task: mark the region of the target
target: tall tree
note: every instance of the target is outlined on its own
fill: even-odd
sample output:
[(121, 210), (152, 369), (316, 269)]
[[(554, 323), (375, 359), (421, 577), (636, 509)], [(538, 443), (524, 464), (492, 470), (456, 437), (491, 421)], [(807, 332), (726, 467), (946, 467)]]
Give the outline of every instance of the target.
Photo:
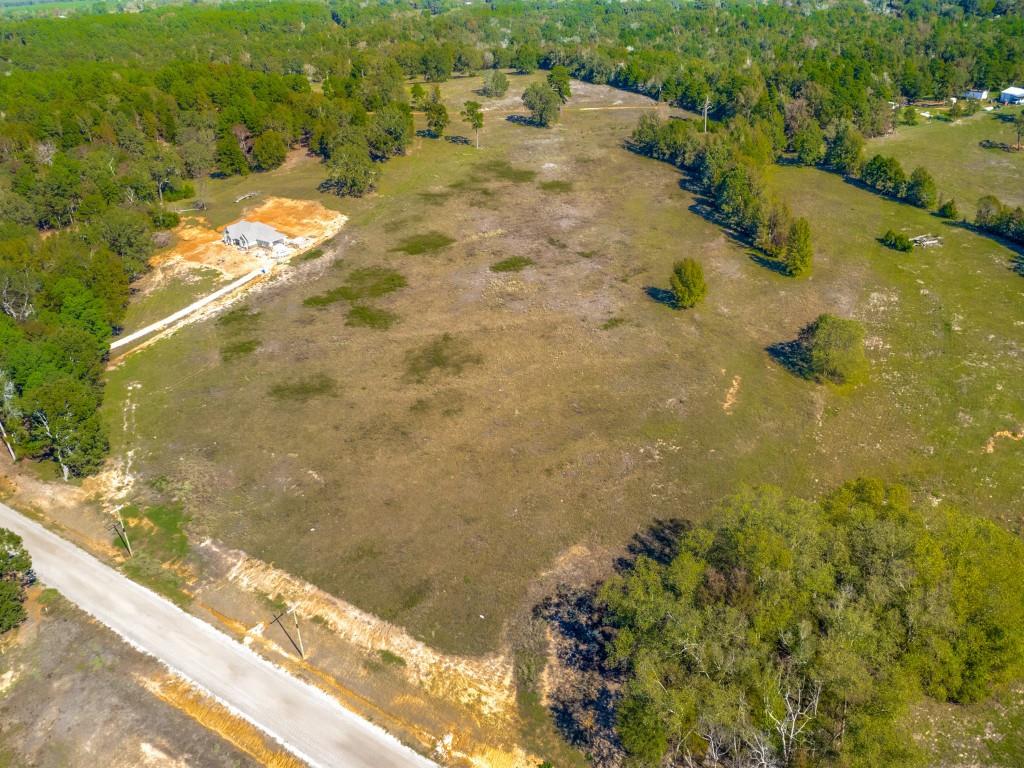
[(479, 150), (480, 144), (480, 132), (484, 124), (484, 114), (482, 110), (481, 104), (475, 101), (469, 100), (464, 103), (464, 108), (460, 114), (463, 120), (468, 123), (475, 133), (476, 146)]
[(545, 127), (549, 127), (557, 121), (560, 113), (561, 101), (557, 93), (546, 83), (532, 83), (525, 91), (522, 98), (524, 105), (530, 110), (533, 122), (538, 125)]
[(921, 208), (929, 209), (935, 206), (938, 198), (937, 186), (934, 179), (924, 167), (916, 167), (911, 175), (906, 190), (906, 198), (911, 204)]
[(806, 765), (911, 768), (922, 758), (901, 718), (922, 693), (941, 701), (975, 701), (1019, 671), (1024, 649), (1024, 593), (1012, 586), (1024, 580), (1024, 542), (999, 526), (948, 507), (937, 510), (912, 505), (909, 489), (858, 479), (814, 501), (786, 497), (774, 487), (745, 491), (726, 501), (707, 520), (679, 536), (676, 556), (664, 565), (642, 555), (632, 569), (607, 581), (599, 596), (612, 628), (606, 648), (626, 681), (616, 708), (616, 731), (637, 766), (673, 765), (798, 768)]
[(783, 260), (787, 274), (794, 276), (801, 276), (810, 272), (813, 262), (813, 249), (809, 224), (807, 220), (801, 217), (792, 222), (788, 231), (783, 252)]
[(426, 105), (425, 112), (428, 129), (435, 138), (439, 138), (443, 133), (449, 121), (448, 113), (444, 104), (439, 101), (431, 101)]
[(547, 78), (547, 83), (556, 93), (563, 104), (571, 97), (571, 91), (570, 74), (567, 67), (560, 65), (555, 65), (549, 72)]

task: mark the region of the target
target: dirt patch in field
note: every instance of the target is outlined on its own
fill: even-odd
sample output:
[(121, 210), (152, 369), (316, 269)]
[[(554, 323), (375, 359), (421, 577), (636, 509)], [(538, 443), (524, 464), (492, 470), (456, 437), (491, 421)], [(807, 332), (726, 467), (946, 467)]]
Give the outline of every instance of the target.
[[(175, 229), (176, 243), (156, 256), (150, 263), (155, 267), (175, 267), (181, 265), (197, 265), (215, 268), (229, 278), (240, 277), (268, 262), (268, 256), (261, 248), (245, 251), (222, 242), (222, 229), (214, 229), (204, 217), (190, 217)], [(270, 197), (246, 210), (239, 219), (262, 223), (273, 227), (293, 240), (295, 245), (293, 255), (317, 246), (337, 234), (347, 221), (346, 215), (327, 209), (317, 201)]]

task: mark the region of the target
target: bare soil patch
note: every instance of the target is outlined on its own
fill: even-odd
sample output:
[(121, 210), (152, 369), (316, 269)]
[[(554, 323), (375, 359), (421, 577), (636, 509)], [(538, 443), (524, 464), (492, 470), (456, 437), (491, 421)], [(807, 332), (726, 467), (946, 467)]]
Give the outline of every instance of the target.
[[(188, 217), (175, 229), (176, 243), (153, 258), (154, 267), (172, 266), (177, 264), (211, 266), (230, 278), (240, 277), (265, 263), (267, 255), (259, 249), (242, 250), (222, 242), (222, 229), (213, 229), (205, 217)], [(269, 197), (245, 211), (240, 218), (269, 225), (298, 242), (295, 253), (314, 248), (339, 232), (347, 220), (345, 215), (328, 209), (316, 201)]]

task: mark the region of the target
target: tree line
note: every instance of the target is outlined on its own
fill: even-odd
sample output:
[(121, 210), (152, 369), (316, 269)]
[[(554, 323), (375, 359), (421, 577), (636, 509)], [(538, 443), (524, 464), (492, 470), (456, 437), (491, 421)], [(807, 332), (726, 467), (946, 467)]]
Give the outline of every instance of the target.
[(944, 702), (970, 703), (986, 696), (993, 686), (1020, 675), (1024, 661), (1024, 596), (1016, 586), (1024, 576), (1024, 542), (997, 525), (947, 507), (931, 510), (914, 504), (906, 487), (859, 479), (813, 501), (785, 497), (777, 489), (747, 490), (725, 502), (707, 522), (681, 534), (678, 554), (666, 565), (641, 557), (630, 572), (607, 581), (600, 594), (611, 630), (607, 651), (628, 679), (617, 712), (617, 731), (635, 766), (723, 766), (729, 768), (820, 766), (907, 766), (919, 764), (920, 752), (903, 720), (911, 704), (924, 697)]

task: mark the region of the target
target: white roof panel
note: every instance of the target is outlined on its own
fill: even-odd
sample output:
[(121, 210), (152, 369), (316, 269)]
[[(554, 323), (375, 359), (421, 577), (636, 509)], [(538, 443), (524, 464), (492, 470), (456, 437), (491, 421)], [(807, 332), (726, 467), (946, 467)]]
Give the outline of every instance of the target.
[(261, 241), (274, 242), (281, 240), (286, 239), (286, 236), (268, 225), (258, 222), (254, 222), (242, 220), (226, 227), (226, 231), (229, 237), (233, 238), (244, 237), (251, 242)]

